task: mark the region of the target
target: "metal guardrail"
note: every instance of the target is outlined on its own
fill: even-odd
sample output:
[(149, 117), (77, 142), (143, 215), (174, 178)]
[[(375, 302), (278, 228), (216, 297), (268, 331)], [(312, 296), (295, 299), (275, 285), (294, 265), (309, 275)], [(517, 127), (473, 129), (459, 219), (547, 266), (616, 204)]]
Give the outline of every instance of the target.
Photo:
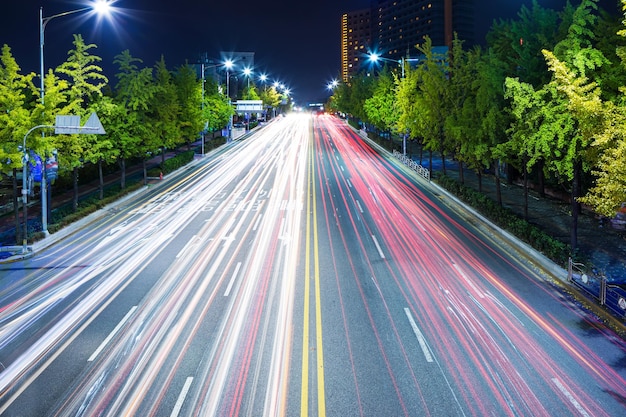
[(622, 285), (614, 284), (608, 282), (605, 276), (596, 273), (588, 274), (584, 264), (575, 262), (569, 257), (568, 264), (568, 281), (597, 300), (600, 305), (604, 306), (616, 317), (623, 320), (626, 319), (626, 284)]
[(401, 153), (396, 150), (394, 150), (392, 154), (404, 164), (424, 178), (428, 181), (430, 181), (430, 171), (414, 161), (409, 157)]

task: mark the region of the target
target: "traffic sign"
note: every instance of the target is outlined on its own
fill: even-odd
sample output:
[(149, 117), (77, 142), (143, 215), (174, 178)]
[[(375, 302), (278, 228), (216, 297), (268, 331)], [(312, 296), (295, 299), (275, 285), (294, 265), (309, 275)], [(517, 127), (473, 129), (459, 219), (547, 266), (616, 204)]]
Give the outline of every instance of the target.
[(84, 126), (80, 126), (80, 116), (57, 115), (55, 121), (55, 134), (106, 134), (106, 133), (96, 113), (93, 112), (87, 121)]

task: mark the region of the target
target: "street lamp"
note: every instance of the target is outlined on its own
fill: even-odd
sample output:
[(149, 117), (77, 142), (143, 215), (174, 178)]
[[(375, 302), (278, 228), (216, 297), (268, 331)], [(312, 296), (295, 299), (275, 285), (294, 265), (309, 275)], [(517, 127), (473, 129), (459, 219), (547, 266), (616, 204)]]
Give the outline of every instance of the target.
[[(401, 57), (401, 60), (396, 60), (382, 57), (376, 53), (371, 52), (368, 55), (370, 61), (375, 63), (381, 60), (386, 61), (397, 63), (401, 66), (401, 78), (404, 79), (405, 77), (405, 63), (412, 61), (419, 61), (419, 58), (407, 58)], [(407, 132), (403, 136), (403, 155), (406, 156), (406, 150)]]
[(250, 83), (250, 77), (252, 73), (252, 69), (248, 67), (245, 67), (243, 71), (244, 76), (246, 76), (247, 80), (247, 85), (248, 93), (249, 95)]
[(368, 56), (370, 61), (374, 63), (378, 62), (379, 61), (384, 61), (393, 62), (399, 64), (401, 67), (401, 77), (405, 79), (405, 58), (403, 57), (402, 56), (400, 60), (396, 60), (382, 57), (379, 54), (375, 53), (369, 53)]
[[(231, 107), (231, 102), (229, 86), (230, 72), (230, 71), (233, 67), (234, 63), (231, 59), (227, 59), (223, 64), (226, 69), (227, 94), (227, 96), (229, 108)], [(231, 108), (230, 116), (229, 117), (228, 134), (228, 138), (230, 141), (233, 119), (232, 110)]]
[[(204, 113), (205, 91), (205, 72), (207, 69), (216, 68), (224, 65), (223, 63), (221, 64), (209, 65), (205, 65), (205, 62), (201, 62), (201, 104), (202, 116), (204, 119)], [(203, 158), (205, 155), (205, 132), (207, 127), (207, 123), (205, 120), (205, 124), (203, 128), (202, 135), (201, 147), (201, 151)]]
[[(52, 19), (65, 16), (88, 11), (92, 11), (100, 15), (110, 13), (112, 2), (107, 0), (94, 0), (91, 6), (73, 10), (45, 17), (43, 15), (43, 7), (40, 7), (39, 20), (40, 46), (40, 96), (42, 107), (44, 106), (45, 100), (44, 65), (44, 48), (45, 30), (46, 26)], [(43, 172), (41, 183), (42, 217), (42, 230), (45, 236), (49, 235), (47, 227), (47, 188), (45, 171), (46, 159), (46, 155), (44, 155), (43, 162)], [(27, 218), (23, 220), (27, 223)], [(43, 131), (41, 136), (44, 136)]]
[(263, 93), (264, 93), (263, 97), (262, 97), (264, 101), (263, 106), (263, 120), (267, 122), (267, 110), (269, 106), (267, 104), (267, 90), (266, 83), (268, 79), (268, 76), (264, 73), (263, 73), (258, 77), (261, 82), (263, 86)]

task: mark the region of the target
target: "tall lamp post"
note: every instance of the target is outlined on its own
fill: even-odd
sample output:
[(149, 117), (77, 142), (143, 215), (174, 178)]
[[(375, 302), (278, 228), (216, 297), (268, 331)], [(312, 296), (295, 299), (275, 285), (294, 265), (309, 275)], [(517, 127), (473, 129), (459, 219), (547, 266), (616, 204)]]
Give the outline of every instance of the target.
[(252, 74), (252, 69), (248, 67), (246, 67), (247, 68), (244, 68), (243, 73), (246, 77), (247, 79), (247, 85), (248, 93), (249, 95), (250, 83), (250, 77)]
[[(202, 117), (204, 117), (204, 113), (205, 91), (205, 70), (219, 67), (225, 64), (206, 65), (203, 61), (201, 64), (201, 81), (202, 79), (201, 88), (201, 109), (203, 114)], [(207, 123), (206, 121), (203, 129), (202, 136), (201, 151), (203, 158), (205, 155), (205, 131), (207, 127)]]
[[(230, 78), (230, 71), (233, 67), (234, 64), (232, 60), (228, 59), (223, 64), (226, 69), (227, 96), (229, 108), (232, 106), (231, 104), (229, 80)], [(231, 138), (232, 132), (231, 134), (233, 120), (232, 111), (229, 117), (228, 134), (228, 140), (232, 139)]]
[[(247, 88), (246, 93), (249, 99), (250, 97), (250, 78), (252, 74), (252, 70), (250, 67), (246, 67), (243, 71), (244, 76), (247, 78)], [(246, 112), (244, 112), (244, 116), (247, 128), (245, 129), (249, 130), (249, 125), (250, 115)]]
[[(85, 7), (45, 17), (43, 15), (43, 7), (40, 7), (39, 20), (40, 48), (40, 100), (43, 107), (45, 103), (44, 62), (44, 49), (45, 29), (47, 24), (53, 19), (60, 17), (88, 11), (93, 11), (99, 14), (105, 14), (109, 12), (111, 3), (107, 0), (97, 0), (89, 7)], [(42, 230), (45, 236), (49, 235), (47, 227), (47, 187), (45, 170), (46, 160), (46, 155), (44, 155), (43, 162), (43, 173), (41, 183), (42, 217)], [(23, 220), (27, 223), (27, 218)], [(41, 135), (44, 136), (44, 131)]]
[(263, 94), (264, 92), (263, 98), (264, 102), (263, 107), (263, 117), (264, 121), (267, 121), (267, 99), (266, 92), (267, 94), (266, 84), (268, 77), (265, 73), (263, 73), (258, 77), (261, 82), (263, 86)]
[[(368, 56), (370, 61), (374, 63), (382, 60), (383, 61), (393, 62), (399, 64), (401, 67), (401, 78), (404, 79), (405, 77), (405, 63), (409, 61), (420, 61), (417, 58), (413, 59), (401, 57), (401, 59), (397, 60), (382, 57), (375, 53), (369, 53)], [(403, 155), (406, 156), (406, 152), (407, 132), (403, 136)]]

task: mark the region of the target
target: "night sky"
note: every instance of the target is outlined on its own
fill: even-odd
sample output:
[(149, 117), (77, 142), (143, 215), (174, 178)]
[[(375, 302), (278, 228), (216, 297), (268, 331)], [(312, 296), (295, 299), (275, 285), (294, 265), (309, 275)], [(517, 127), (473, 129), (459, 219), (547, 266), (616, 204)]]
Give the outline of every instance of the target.
[[(234, 51), (255, 52), (255, 74), (266, 72), (272, 80), (279, 80), (291, 88), (295, 101), (302, 104), (312, 101), (325, 100), (328, 94), (325, 88), (327, 82), (338, 76), (340, 67), (340, 21), (342, 13), (368, 7), (371, 0), (275, 0), (267, 2), (244, 0), (117, 0), (114, 5), (117, 10), (112, 20), (99, 20), (86, 14), (77, 14), (51, 20), (45, 30), (45, 68), (57, 66), (66, 59), (68, 49), (72, 49), (72, 34), (81, 33), (88, 43), (94, 43), (99, 47), (91, 52), (104, 58), (101, 64), (113, 85), (115, 68), (112, 62), (115, 55), (126, 49), (134, 56), (142, 59), (145, 66), (152, 66), (163, 54), (168, 68), (173, 69), (187, 62), (196, 62), (201, 53), (208, 52), (209, 58), (220, 59), (219, 51)], [(0, 44), (8, 44), (23, 72), (39, 72), (39, 7), (44, 6), (44, 17), (88, 6), (88, 0), (11, 0), (0, 16)], [(530, 5), (532, 0), (474, 0), (476, 4), (476, 20), (478, 36), (484, 36), (493, 19), (515, 17), (522, 4)], [(561, 10), (566, 0), (538, 0), (541, 5)], [(617, 0), (601, 0), (602, 7), (616, 11)]]

